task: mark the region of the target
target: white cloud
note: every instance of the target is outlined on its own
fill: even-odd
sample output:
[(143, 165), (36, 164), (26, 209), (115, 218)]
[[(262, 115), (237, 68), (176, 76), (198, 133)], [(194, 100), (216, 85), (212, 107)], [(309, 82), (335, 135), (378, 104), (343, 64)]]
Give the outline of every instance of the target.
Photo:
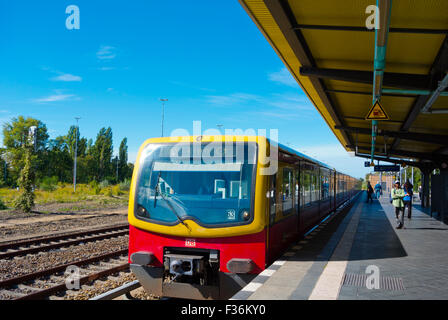
[(217, 96), (217, 95), (206, 96), (207, 100), (208, 103), (216, 105), (241, 105), (242, 103), (253, 102), (260, 102), (264, 99), (260, 96), (254, 95), (253, 94), (241, 93), (233, 93), (233, 94)]
[[(248, 114), (260, 116), (284, 119), (294, 119), (299, 117), (308, 116), (310, 112), (314, 110), (314, 108), (310, 102), (304, 97), (298, 94), (274, 94), (264, 97), (263, 96), (246, 93), (233, 93), (233, 94), (217, 96), (218, 95), (206, 96), (206, 99), (209, 104), (219, 106), (237, 106), (245, 110)], [(252, 111), (248, 109), (256, 109)]]
[(103, 60), (110, 60), (116, 58), (115, 47), (109, 46), (101, 46), (99, 50), (96, 53), (98, 59)]
[(43, 98), (35, 99), (33, 101), (38, 103), (55, 102), (71, 100), (79, 100), (80, 98), (73, 94), (64, 94), (56, 93), (58, 94), (51, 95)]
[(99, 67), (98, 70), (103, 71), (108, 71), (113, 70), (116, 68), (114, 67)]
[(280, 71), (271, 73), (268, 76), (269, 80), (285, 85), (292, 87), (297, 88), (299, 87), (295, 79), (285, 67), (283, 67)]
[(74, 75), (70, 74), (61, 74), (61, 75), (51, 78), (52, 81), (56, 81), (71, 82), (81, 82), (82, 80), (83, 79), (79, 76)]
[(67, 73), (61, 72), (50, 67), (46, 66), (42, 66), (41, 68), (43, 71), (47, 71), (54, 74), (56, 74), (58, 75), (53, 77), (49, 80), (55, 81), (70, 82), (80, 82), (82, 81), (82, 77), (74, 75)]
[(293, 113), (275, 112), (264, 111), (262, 112), (254, 112), (253, 114), (260, 116), (264, 116), (265, 117), (282, 119), (287, 120), (295, 119), (299, 117), (299, 114), (297, 113)]

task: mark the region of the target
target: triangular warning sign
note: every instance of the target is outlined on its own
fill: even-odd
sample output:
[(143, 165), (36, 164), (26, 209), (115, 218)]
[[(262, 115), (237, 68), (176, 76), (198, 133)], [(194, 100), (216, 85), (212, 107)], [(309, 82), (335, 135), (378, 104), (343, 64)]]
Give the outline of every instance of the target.
[(378, 100), (377, 99), (375, 103), (372, 107), (368, 113), (365, 119), (368, 120), (389, 120), (389, 118), (385, 111)]

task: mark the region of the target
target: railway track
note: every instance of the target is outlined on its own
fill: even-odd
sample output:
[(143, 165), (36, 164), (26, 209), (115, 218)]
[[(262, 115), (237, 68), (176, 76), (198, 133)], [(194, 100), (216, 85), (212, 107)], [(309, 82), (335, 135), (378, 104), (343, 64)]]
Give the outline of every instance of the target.
[(121, 272), (130, 270), (127, 260), (127, 249), (124, 249), (94, 257), (50, 268), (40, 271), (0, 281), (0, 299), (27, 300), (36, 300), (45, 299), (58, 300), (63, 299), (64, 294), (73, 288), (67, 286), (66, 282), (71, 274), (66, 272), (69, 268), (77, 267), (79, 286), (90, 283), (101, 278), (106, 277)]
[(112, 300), (121, 296), (126, 296), (128, 300), (129, 299), (135, 299), (132, 297), (128, 295), (134, 290), (141, 287), (141, 285), (138, 280), (137, 280), (130, 282), (126, 283), (121, 286), (108, 291), (94, 297), (88, 300)]
[(119, 225), (111, 226), (84, 231), (68, 233), (54, 236), (36, 238), (4, 243), (0, 243), (0, 259), (12, 258), (18, 256), (22, 256), (39, 252), (47, 251), (84, 243), (107, 239), (110, 238), (122, 236), (128, 234), (128, 224), (123, 224)]

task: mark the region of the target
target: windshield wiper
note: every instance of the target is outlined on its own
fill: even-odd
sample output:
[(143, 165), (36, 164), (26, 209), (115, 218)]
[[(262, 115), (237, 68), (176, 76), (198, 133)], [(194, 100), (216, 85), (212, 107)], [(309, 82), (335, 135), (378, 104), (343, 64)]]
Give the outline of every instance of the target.
[(174, 214), (180, 222), (182, 224), (190, 231), (191, 231), (191, 229), (183, 220), (178, 214), (170, 202), (167, 200), (162, 192), (160, 192), (161, 197), (165, 200), (167, 204), (170, 209)]
[[(174, 214), (180, 222), (182, 224), (190, 231), (192, 230), (190, 228), (177, 213), (173, 206), (171, 204), (165, 197), (163, 193), (163, 192), (160, 191), (161, 198), (165, 200), (167, 204), (170, 209)], [(154, 208), (156, 208), (157, 202), (157, 196), (159, 193), (159, 183), (161, 175), (161, 171), (159, 171), (155, 189), (154, 202)]]

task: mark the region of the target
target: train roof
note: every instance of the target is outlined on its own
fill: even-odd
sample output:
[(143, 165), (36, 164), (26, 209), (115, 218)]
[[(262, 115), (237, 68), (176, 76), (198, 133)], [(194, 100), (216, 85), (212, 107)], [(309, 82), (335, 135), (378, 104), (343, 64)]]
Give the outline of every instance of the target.
[[(298, 151), (284, 145), (276, 142), (278, 145), (279, 149), (285, 151), (289, 153), (300, 157), (304, 159), (315, 163), (319, 165), (328, 169), (333, 170), (339, 173), (339, 174), (343, 174), (347, 176), (351, 176), (345, 173), (341, 172), (330, 166), (318, 160), (308, 156)], [(271, 142), (271, 139), (266, 139), (270, 142)]]
[[(297, 156), (304, 159), (317, 164), (328, 169), (335, 170), (335, 169), (324, 163), (318, 160), (308, 156), (298, 151), (279, 143), (277, 143), (280, 150), (281, 150), (285, 151), (289, 153)], [(271, 140), (269, 139), (268, 140), (271, 144)]]
[[(337, 170), (334, 168), (318, 160), (304, 154), (285, 145), (279, 143), (275, 141), (264, 136), (259, 136), (237, 135), (230, 135), (238, 140), (242, 138), (243, 140), (250, 139), (255, 139), (262, 138), (266, 139), (270, 143), (275, 143), (281, 151), (286, 152), (292, 155), (294, 155), (300, 158), (311, 162), (325, 168), (336, 171), (341, 174), (345, 175), (350, 176)], [(180, 137), (169, 137), (151, 138), (147, 140), (144, 144), (149, 143), (172, 142), (168, 139), (176, 138), (182, 140), (191, 141), (198, 136), (182, 136), (184, 137), (178, 136)], [(230, 136), (222, 135), (218, 137), (222, 138), (228, 137)], [(203, 137), (209, 137), (207, 136), (200, 136)]]

